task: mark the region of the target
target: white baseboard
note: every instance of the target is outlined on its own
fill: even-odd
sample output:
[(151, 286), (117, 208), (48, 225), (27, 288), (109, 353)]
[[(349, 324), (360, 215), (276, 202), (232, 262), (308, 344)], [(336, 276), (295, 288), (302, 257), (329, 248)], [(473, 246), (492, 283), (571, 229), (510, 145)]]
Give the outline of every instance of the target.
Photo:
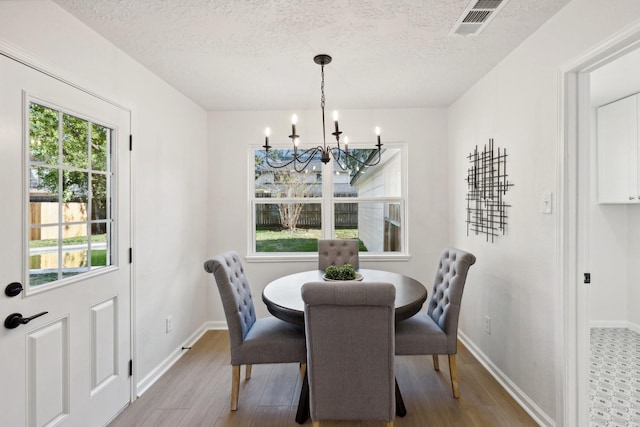
[(228, 329), (227, 324), (225, 320), (221, 321), (210, 321), (205, 323), (205, 326), (207, 330), (226, 330)]
[(223, 330), (227, 329), (226, 321), (210, 321), (205, 323), (186, 339), (181, 346), (170, 354), (154, 369), (147, 375), (137, 383), (136, 390), (136, 398), (140, 397), (145, 392), (166, 372), (185, 354), (186, 350), (182, 349), (186, 347), (190, 347), (196, 342), (209, 330)]
[(554, 427), (557, 423), (547, 414), (531, 399), (507, 376), (462, 332), (458, 330), (458, 337), (463, 344), (496, 380), (539, 425), (544, 426)]
[(627, 328), (635, 332), (640, 333), (640, 325), (632, 322), (623, 320), (615, 321), (593, 321), (593, 320), (589, 323), (591, 328)]

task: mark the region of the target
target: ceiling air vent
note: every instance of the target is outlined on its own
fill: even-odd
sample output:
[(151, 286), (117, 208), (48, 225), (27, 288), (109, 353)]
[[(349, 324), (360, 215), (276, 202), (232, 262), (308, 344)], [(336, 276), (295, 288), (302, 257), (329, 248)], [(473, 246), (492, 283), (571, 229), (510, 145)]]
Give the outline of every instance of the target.
[(461, 35), (478, 35), (495, 16), (500, 9), (506, 4), (508, 0), (472, 0), (455, 24), (450, 34)]

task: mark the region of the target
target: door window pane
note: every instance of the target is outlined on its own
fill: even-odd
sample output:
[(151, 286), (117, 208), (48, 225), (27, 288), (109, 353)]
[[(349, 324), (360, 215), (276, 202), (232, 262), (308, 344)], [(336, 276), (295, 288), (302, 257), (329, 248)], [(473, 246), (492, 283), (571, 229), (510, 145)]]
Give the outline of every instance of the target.
[(38, 286), (81, 274), (97, 268), (113, 265), (112, 244), (110, 234), (113, 224), (112, 214), (110, 209), (112, 172), (110, 163), (113, 131), (101, 125), (31, 102), (29, 108), (29, 230), (29, 268), (30, 286)]
[(88, 122), (79, 118), (65, 114), (63, 114), (63, 136), (62, 143), (63, 147), (62, 152), (63, 164), (69, 166), (86, 169), (88, 165)]
[(29, 179), (30, 183), (29, 190), (29, 196), (30, 200), (29, 209), (30, 224), (34, 225), (51, 224), (57, 224), (59, 220), (59, 196), (57, 192), (53, 192), (51, 188), (57, 187), (59, 171), (58, 169), (43, 167), (31, 167)]
[(111, 226), (109, 222), (105, 221), (98, 222), (93, 222), (91, 229), (91, 255), (90, 260), (92, 268), (111, 265), (112, 254), (109, 250), (113, 247), (110, 243), (112, 237), (111, 234)]
[(59, 128), (58, 130), (59, 116), (58, 111), (31, 102), (30, 107), (30, 120), (29, 124), (30, 130), (29, 144), (30, 156), (30, 161), (34, 163), (58, 164), (59, 149), (58, 145), (59, 141)]
[(91, 185), (92, 190), (91, 195), (92, 204), (91, 207), (91, 220), (106, 220), (110, 215), (108, 211), (109, 207), (107, 205), (107, 176), (102, 174), (92, 174)]
[(111, 130), (103, 126), (92, 124), (91, 145), (91, 168), (95, 171), (108, 171), (108, 140), (110, 140), (111, 134)]
[(87, 271), (89, 266), (88, 257), (89, 252), (88, 245), (88, 239), (85, 232), (85, 236), (78, 237), (75, 239), (63, 239), (62, 254), (63, 258), (62, 261), (63, 273), (64, 277), (68, 277), (74, 275)]

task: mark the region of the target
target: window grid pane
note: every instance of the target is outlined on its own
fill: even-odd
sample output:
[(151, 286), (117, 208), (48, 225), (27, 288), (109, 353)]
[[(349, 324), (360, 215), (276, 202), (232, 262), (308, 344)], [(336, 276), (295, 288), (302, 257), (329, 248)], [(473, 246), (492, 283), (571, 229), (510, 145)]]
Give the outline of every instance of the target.
[[(316, 155), (305, 171), (300, 173), (296, 172), (292, 165), (280, 168), (273, 167), (269, 165), (263, 151), (257, 150), (254, 153), (254, 174), (255, 178), (254, 182), (256, 198), (315, 198), (322, 197), (322, 169), (319, 155)], [(289, 160), (292, 154), (292, 150), (271, 150), (269, 154), (269, 158), (272, 164), (279, 164), (280, 159)]]
[(79, 118), (69, 115), (63, 113), (63, 127), (62, 150), (62, 159), (63, 165), (83, 169), (88, 169), (88, 122)]
[(111, 234), (113, 221), (110, 204), (111, 197), (111, 144), (112, 130), (77, 117), (34, 103), (29, 104), (29, 219), (29, 286), (39, 286), (84, 273), (96, 268), (105, 267), (113, 264)]
[[(402, 193), (401, 176), (401, 150), (397, 148), (384, 149), (381, 162), (374, 166), (364, 166), (351, 159), (342, 162), (344, 167), (348, 167), (346, 171), (333, 161), (333, 168), (334, 172), (333, 181), (333, 197), (401, 197)], [(377, 158), (377, 150), (369, 149), (358, 149), (349, 151), (363, 162), (371, 158)]]
[(318, 203), (307, 203), (300, 201), (284, 200), (278, 203), (255, 203), (255, 219), (256, 252), (317, 252), (317, 241), (322, 235), (322, 206)]

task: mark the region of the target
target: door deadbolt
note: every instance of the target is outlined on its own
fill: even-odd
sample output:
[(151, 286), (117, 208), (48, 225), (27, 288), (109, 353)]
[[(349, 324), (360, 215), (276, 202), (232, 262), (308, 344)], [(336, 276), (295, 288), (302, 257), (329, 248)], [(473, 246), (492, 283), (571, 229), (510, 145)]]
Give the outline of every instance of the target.
[(14, 297), (18, 295), (22, 292), (23, 288), (22, 284), (18, 282), (13, 282), (6, 286), (5, 290), (5, 294), (9, 297)]

